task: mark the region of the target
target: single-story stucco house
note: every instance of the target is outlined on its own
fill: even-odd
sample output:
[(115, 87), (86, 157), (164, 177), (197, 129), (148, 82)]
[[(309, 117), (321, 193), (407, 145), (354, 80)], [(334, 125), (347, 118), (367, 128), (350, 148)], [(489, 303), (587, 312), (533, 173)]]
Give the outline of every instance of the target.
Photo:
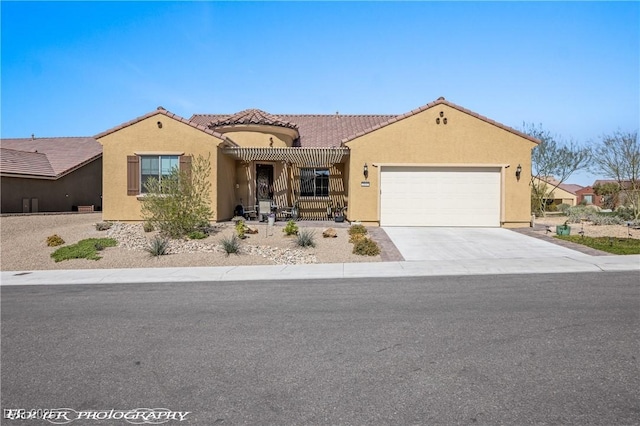
[(583, 188), (581, 185), (565, 183), (559, 183), (559, 181), (553, 177), (549, 176), (544, 176), (540, 178), (534, 177), (532, 184), (541, 189), (539, 190), (549, 195), (548, 203), (557, 206), (561, 204), (565, 204), (571, 206), (575, 206), (579, 203), (577, 193)]
[(102, 205), (102, 147), (93, 137), (64, 137), (42, 138), (33, 137), (21, 139), (0, 139), (0, 153), (1, 213), (24, 213), (77, 211), (80, 205), (93, 210), (100, 210)]
[(196, 114), (187, 120), (160, 107), (156, 110), (94, 136), (103, 148), (103, 220), (141, 221), (141, 200), (145, 195), (144, 181), (151, 176), (160, 178), (174, 167), (188, 168), (194, 156), (210, 157), (211, 166), (211, 202), (214, 222), (231, 219), (239, 204), (249, 211), (268, 201), (276, 211), (287, 210), (296, 205), (302, 219), (327, 219), (327, 207), (345, 208), (346, 219), (372, 225), (395, 226), (463, 226), (514, 227), (527, 226), (531, 219), (530, 189), (531, 173), (531, 151), (539, 140), (440, 98), (435, 101), (402, 115), (336, 115), (271, 114), (254, 108), (234, 114)]

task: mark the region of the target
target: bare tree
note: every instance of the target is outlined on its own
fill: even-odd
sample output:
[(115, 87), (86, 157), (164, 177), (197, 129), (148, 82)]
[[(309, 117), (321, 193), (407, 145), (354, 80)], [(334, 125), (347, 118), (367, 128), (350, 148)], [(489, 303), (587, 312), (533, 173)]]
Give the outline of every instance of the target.
[(614, 180), (618, 183), (620, 191), (624, 196), (624, 203), (628, 205), (632, 208), (635, 220), (640, 219), (640, 146), (638, 143), (637, 130), (634, 132), (627, 132), (617, 131), (610, 135), (603, 136), (595, 151), (594, 171)]
[[(541, 141), (532, 151), (532, 178), (531, 182), (532, 194), (532, 206), (536, 212), (544, 214), (545, 208), (555, 189), (577, 171), (588, 168), (592, 156), (591, 149), (579, 146), (574, 140), (565, 141), (545, 130), (541, 125), (536, 126), (525, 122), (523, 132)], [(554, 178), (553, 182), (548, 178)]]

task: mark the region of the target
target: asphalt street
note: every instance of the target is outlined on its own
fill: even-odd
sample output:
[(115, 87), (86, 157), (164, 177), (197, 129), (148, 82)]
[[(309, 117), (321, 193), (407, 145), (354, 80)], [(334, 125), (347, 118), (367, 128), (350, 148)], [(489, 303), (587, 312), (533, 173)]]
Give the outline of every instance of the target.
[[(441, 277), (268, 281), (1, 287), (1, 403), (4, 417), (7, 409), (125, 410), (144, 407), (189, 412), (184, 421), (173, 420), (164, 424), (271, 424), (275, 425), (376, 424), (409, 425), (493, 424), (640, 425), (640, 285), (637, 271), (572, 274), (455, 276)], [(124, 421), (78, 420), (69, 424), (95, 425), (128, 424)], [(52, 424), (43, 420), (1, 420), (4, 425)]]

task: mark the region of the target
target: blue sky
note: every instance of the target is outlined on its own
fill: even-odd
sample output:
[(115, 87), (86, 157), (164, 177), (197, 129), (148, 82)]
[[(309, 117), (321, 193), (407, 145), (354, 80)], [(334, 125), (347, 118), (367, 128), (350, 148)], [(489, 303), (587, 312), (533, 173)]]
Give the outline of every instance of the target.
[[(640, 2), (295, 2), (1, 2), (1, 137), (59, 136), (91, 136), (162, 106), (188, 119), (193, 113), (232, 113), (248, 108), (260, 108), (271, 113), (401, 114), (442, 97), (509, 126), (520, 128), (523, 122), (538, 123), (552, 132), (585, 144), (615, 130), (634, 131), (640, 126)], [(582, 174), (569, 180), (585, 185), (593, 182), (593, 176)]]

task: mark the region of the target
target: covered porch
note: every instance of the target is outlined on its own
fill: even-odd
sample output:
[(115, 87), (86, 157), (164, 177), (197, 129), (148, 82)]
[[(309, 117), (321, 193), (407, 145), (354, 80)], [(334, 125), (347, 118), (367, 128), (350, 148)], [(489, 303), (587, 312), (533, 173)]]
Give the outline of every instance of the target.
[(349, 148), (343, 147), (228, 147), (223, 149), (224, 154), (234, 159), (236, 167), (235, 182), (228, 182), (235, 186), (235, 195), (237, 206), (241, 206), (248, 217), (259, 219), (267, 213), (275, 213), (278, 220), (296, 219), (301, 220), (322, 220), (333, 219), (333, 215), (337, 210), (344, 211), (348, 206), (348, 193), (347, 189)]

